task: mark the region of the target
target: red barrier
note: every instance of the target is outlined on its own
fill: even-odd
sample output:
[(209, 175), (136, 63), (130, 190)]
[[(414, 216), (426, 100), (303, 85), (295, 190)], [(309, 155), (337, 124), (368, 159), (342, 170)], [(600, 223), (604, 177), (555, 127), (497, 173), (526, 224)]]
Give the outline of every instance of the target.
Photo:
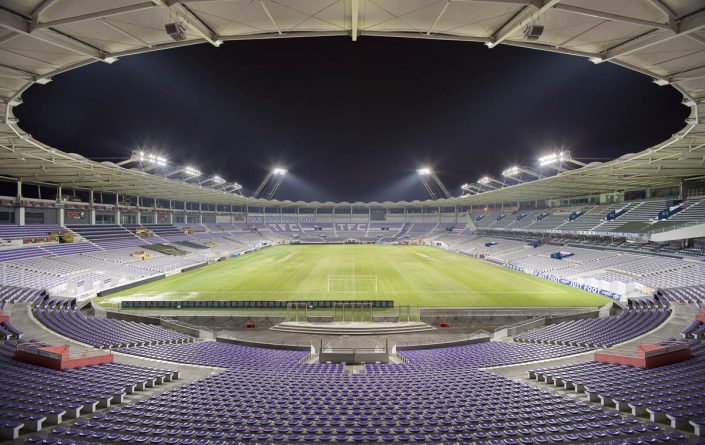
[(684, 343), (680, 343), (667, 346), (646, 344), (638, 345), (636, 356), (628, 355), (626, 353), (618, 351), (607, 351), (595, 353), (594, 360), (598, 362), (625, 365), (640, 368), (649, 369), (670, 364), (675, 363), (689, 359), (692, 355), (688, 345)]
[(79, 354), (71, 354), (69, 345), (59, 346), (48, 346), (40, 347), (24, 343), (19, 345), (14, 354), (14, 359), (20, 361), (52, 369), (59, 370), (76, 368), (113, 362), (113, 354), (109, 353), (97, 355)]
[(704, 323), (705, 323), (705, 307), (702, 307), (699, 313), (696, 317), (696, 320), (701, 322)]

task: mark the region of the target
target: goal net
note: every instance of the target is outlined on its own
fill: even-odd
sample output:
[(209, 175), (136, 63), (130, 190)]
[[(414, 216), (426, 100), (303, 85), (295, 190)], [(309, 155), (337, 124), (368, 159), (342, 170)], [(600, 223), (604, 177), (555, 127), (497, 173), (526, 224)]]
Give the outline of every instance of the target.
[(328, 292), (378, 292), (378, 281), (376, 275), (329, 275), (327, 288)]

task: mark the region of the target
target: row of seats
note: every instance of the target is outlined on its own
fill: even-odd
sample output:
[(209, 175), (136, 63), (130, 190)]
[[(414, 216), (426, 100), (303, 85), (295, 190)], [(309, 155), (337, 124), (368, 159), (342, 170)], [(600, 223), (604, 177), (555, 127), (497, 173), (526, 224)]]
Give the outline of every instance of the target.
[(192, 342), (193, 337), (154, 325), (114, 319), (90, 317), (84, 315), (68, 301), (51, 301), (47, 300), (35, 308), (36, 316), (44, 325), (69, 338), (100, 348), (117, 348), (141, 345), (166, 344)]
[(662, 323), (668, 316), (670, 312), (669, 306), (658, 302), (642, 301), (629, 301), (629, 306), (618, 316), (583, 319), (570, 321), (551, 325), (521, 334), (515, 337), (513, 341), (535, 343), (554, 344), (578, 346), (594, 348), (599, 347), (608, 347), (625, 341), (652, 330)]

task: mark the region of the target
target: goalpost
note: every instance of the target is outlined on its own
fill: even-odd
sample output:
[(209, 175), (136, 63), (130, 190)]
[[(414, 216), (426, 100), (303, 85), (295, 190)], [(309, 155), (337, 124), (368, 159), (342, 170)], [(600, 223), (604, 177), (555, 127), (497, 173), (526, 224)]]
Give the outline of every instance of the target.
[(327, 290), (329, 293), (334, 292), (349, 292), (353, 293), (358, 292), (378, 292), (378, 280), (377, 275), (328, 275), (327, 286)]

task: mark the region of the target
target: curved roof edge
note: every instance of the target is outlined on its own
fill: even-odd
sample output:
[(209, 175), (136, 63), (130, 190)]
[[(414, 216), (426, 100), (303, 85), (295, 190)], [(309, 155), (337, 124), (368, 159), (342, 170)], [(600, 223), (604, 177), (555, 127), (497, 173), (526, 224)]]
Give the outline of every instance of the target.
[[(585, 7), (565, 4), (558, 0), (532, 1), (470, 0), (451, 2), (442, 9), (435, 0), (420, 0), (417, 11), (427, 11), (421, 17), (393, 0), (376, 0), (389, 6), (385, 13), (372, 9), (354, 12), (349, 0), (335, 0), (329, 16), (323, 21), (320, 11), (306, 10), (309, 2), (292, 0), (297, 12), (283, 10), (264, 18), (273, 26), (253, 26), (258, 16), (228, 17), (229, 24), (216, 23), (213, 8), (222, 2), (194, 2), (183, 0), (140, 2), (126, 0), (127, 5), (116, 9), (112, 0), (99, 0), (69, 8), (50, 0), (11, 1), (0, 9), (0, 60), (0, 119), (0, 175), (28, 182), (181, 201), (256, 207), (448, 207), (550, 199), (678, 185), (686, 178), (705, 177), (705, 127), (703, 123), (705, 88), (705, 9), (697, 3), (672, 0), (649, 0), (647, 6), (618, 1), (619, 11), (595, 10), (596, 5), (585, 1)], [(62, 73), (99, 61), (111, 63), (121, 57), (187, 45), (208, 43), (218, 46), (223, 42), (250, 39), (308, 37), (320, 36), (378, 36), (480, 42), (491, 48), (501, 44), (584, 57), (595, 63), (609, 62), (651, 77), (658, 85), (671, 85), (684, 96), (683, 103), (692, 110), (684, 128), (659, 145), (603, 163), (594, 162), (584, 167), (542, 179), (457, 198), (406, 202), (313, 202), (253, 199), (94, 161), (47, 146), (21, 130), (12, 108), (21, 104), (21, 94), (34, 84), (43, 84)], [(181, 13), (188, 28), (185, 41), (172, 42), (161, 29), (165, 20)], [(539, 19), (545, 28), (539, 42), (523, 41), (522, 27)], [(479, 27), (477, 17), (501, 17), (494, 27)], [(300, 27), (302, 14), (319, 24), (309, 29)], [(580, 24), (600, 25), (601, 32), (586, 31)], [(237, 13), (220, 8), (219, 15)], [(445, 21), (458, 22), (461, 26), (450, 27)], [(613, 37), (607, 43), (600, 32)]]

